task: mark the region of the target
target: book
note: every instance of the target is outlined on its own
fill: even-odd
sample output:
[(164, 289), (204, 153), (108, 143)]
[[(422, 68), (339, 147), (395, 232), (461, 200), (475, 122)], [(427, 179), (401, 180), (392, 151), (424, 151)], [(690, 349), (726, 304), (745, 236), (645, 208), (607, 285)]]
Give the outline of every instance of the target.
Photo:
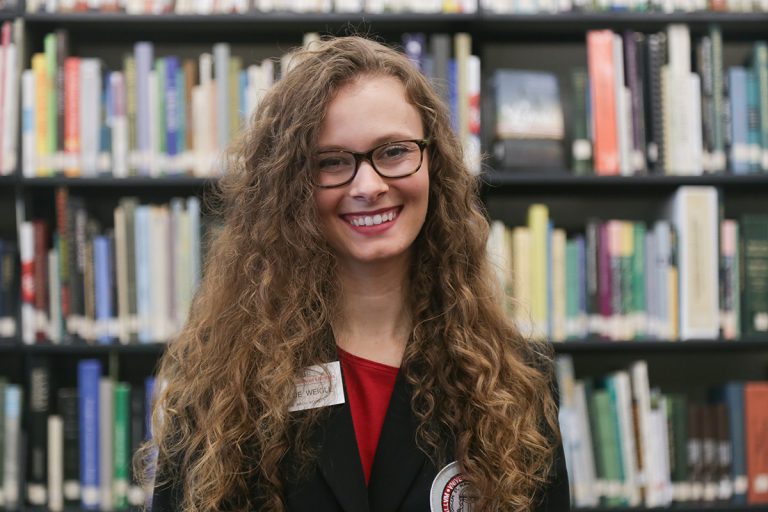
[(747, 499), (747, 504), (768, 504), (768, 446), (765, 441), (768, 430), (768, 382), (747, 382), (744, 387), (745, 427), (745, 438), (748, 482)]
[(5, 389), (5, 408), (3, 433), (4, 437), (3, 464), (3, 485), (4, 505), (7, 510), (14, 510), (22, 503), (21, 486), (22, 476), (20, 472), (22, 457), (22, 447), (23, 436), (21, 420), (22, 416), (23, 391), (21, 386), (14, 384), (6, 384)]
[(77, 388), (64, 387), (57, 389), (57, 408), (62, 420), (63, 452), (62, 468), (63, 488), (63, 496), (66, 504), (70, 505), (79, 504), (81, 497), (80, 472), (80, 438), (79, 415), (79, 398)]
[(100, 381), (102, 373), (100, 361), (93, 359), (83, 359), (78, 364), (79, 433), (80, 453), (80, 468), (81, 502), (82, 507), (87, 510), (98, 510), (101, 505), (100, 480), (100, 449), (101, 445), (99, 421), (100, 415)]
[(493, 81), (495, 104), (495, 127), (493, 147), (493, 154), (500, 170), (561, 170), (565, 168), (564, 140), (564, 122), (557, 76), (553, 73), (534, 71), (507, 69), (498, 69), (494, 72)]
[(741, 304), (742, 308), (742, 334), (746, 337), (759, 335), (768, 331), (768, 215), (753, 214), (742, 216), (740, 224), (741, 238), (741, 272), (742, 280), (741, 284), (742, 296)]
[(63, 421), (61, 416), (53, 414), (47, 417), (47, 440), (48, 444), (47, 459), (47, 507), (50, 512), (62, 512), (64, 508), (63, 479), (63, 455), (64, 451), (63, 442)]
[(615, 84), (616, 64), (614, 60), (614, 33), (609, 30), (592, 30), (587, 33), (587, 51), (593, 125), (593, 141), (595, 174), (602, 175), (617, 175), (620, 171), (620, 162), (618, 132), (618, 116)]
[(26, 497), (29, 504), (36, 506), (44, 506), (47, 501), (47, 443), (48, 437), (47, 428), (48, 416), (51, 412), (50, 401), (50, 394), (52, 388), (50, 366), (48, 359), (40, 357), (36, 357), (31, 360), (29, 375), (29, 451), (28, 456)]

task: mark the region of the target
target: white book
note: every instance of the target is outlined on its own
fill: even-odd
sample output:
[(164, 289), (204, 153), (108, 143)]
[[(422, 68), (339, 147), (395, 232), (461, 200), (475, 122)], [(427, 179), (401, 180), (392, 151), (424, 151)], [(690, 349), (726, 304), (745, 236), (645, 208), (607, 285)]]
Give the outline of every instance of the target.
[(658, 339), (665, 340), (670, 340), (672, 337), (672, 319), (670, 315), (673, 306), (669, 302), (669, 288), (671, 248), (671, 226), (669, 222), (665, 220), (659, 220), (654, 225), (653, 231), (654, 235), (656, 252), (654, 257), (655, 275), (658, 283), (656, 289), (655, 301), (657, 305), (656, 310), (657, 314), (656, 321), (656, 331)]
[[(701, 175), (704, 171), (704, 157), (702, 124), (701, 85), (700, 78), (697, 73), (692, 72), (688, 81), (688, 114), (686, 117), (690, 125), (685, 129), (688, 134), (688, 165), (680, 168), (685, 174), (694, 175)], [(680, 85), (685, 88), (685, 83)]]
[(591, 431), (584, 382), (577, 379), (574, 384), (573, 407), (575, 414), (575, 420), (572, 424), (575, 441), (574, 449), (575, 455), (574, 488), (574, 504), (578, 507), (594, 507), (598, 506), (600, 496), (597, 481)]
[(623, 41), (621, 36), (617, 34), (613, 34), (613, 60), (615, 68), (614, 75), (614, 90), (616, 101), (617, 136), (619, 159), (619, 174), (625, 176), (631, 174), (631, 116), (626, 115), (631, 111), (631, 103), (628, 90), (624, 83), (624, 74)]
[(191, 232), (189, 211), (185, 208), (180, 212), (179, 225), (179, 235), (176, 246), (176, 256), (179, 267), (174, 270), (177, 272), (176, 285), (177, 300), (176, 319), (177, 332), (182, 328), (185, 322), (190, 308), (194, 290), (193, 283), (191, 278), (192, 272), (192, 259), (195, 249), (191, 245)]
[(3, 113), (3, 121), (2, 153), (2, 168), (0, 174), (10, 174), (15, 171), (17, 164), (17, 124), (19, 103), (18, 92), (18, 83), (19, 79), (17, 57), (17, 46), (11, 42), (5, 49), (3, 63), (5, 75), (5, 86), (2, 109)]
[(191, 271), (191, 282), (194, 290), (196, 291), (200, 283), (202, 272), (201, 247), (201, 219), (200, 200), (197, 196), (192, 196), (187, 199), (187, 210), (189, 214), (191, 252), (192, 256)]
[(23, 157), (22, 164), (22, 168), (23, 176), (29, 178), (36, 177), (37, 167), (36, 159), (37, 151), (37, 141), (35, 123), (35, 110), (36, 82), (34, 72), (30, 69), (22, 71), (22, 153)]
[(110, 88), (112, 93), (113, 113), (110, 119), (112, 154), (112, 171), (114, 176), (118, 178), (128, 177), (128, 129), (125, 100), (126, 102), (126, 93), (124, 77), (122, 72), (113, 72), (109, 74)]
[(99, 381), (99, 484), (100, 512), (110, 512), (114, 509), (113, 494), (113, 473), (114, 469), (113, 456), (113, 437), (114, 423), (113, 400), (113, 384), (111, 379), (103, 376)]
[[(22, 270), (22, 302), (21, 306), (22, 340), (25, 344), (35, 344), (36, 316), (34, 301), (34, 279), (30, 277), (25, 276)], [(19, 255), (22, 267), (31, 269), (34, 273), (34, 227), (32, 222), (28, 221), (23, 221), (19, 227)], [(31, 291), (31, 297), (28, 296)]]
[(82, 58), (80, 66), (80, 129), (82, 176), (87, 177), (97, 175), (101, 119), (101, 65), (99, 60), (94, 58)]
[(261, 66), (253, 64), (247, 67), (246, 71), (247, 75), (247, 83), (245, 103), (246, 120), (247, 124), (256, 111), (261, 98), (261, 91), (263, 87), (263, 75)]
[(193, 174), (198, 177), (204, 177), (208, 175), (210, 167), (205, 164), (210, 154), (208, 146), (208, 134), (209, 126), (208, 121), (210, 114), (208, 109), (209, 103), (209, 96), (206, 89), (202, 86), (194, 86), (192, 90), (192, 124), (194, 153), (195, 157), (194, 161)]
[(161, 342), (167, 341), (169, 334), (169, 319), (170, 291), (168, 287), (167, 277), (172, 268), (167, 247), (169, 235), (169, 214), (167, 206), (151, 206), (150, 243), (151, 309), (151, 328), (152, 340)]
[(468, 132), (467, 141), (465, 149), (465, 156), (469, 170), (474, 174), (480, 174), (482, 163), (482, 151), (480, 139), (481, 109), (481, 62), (479, 57), (475, 55), (469, 55), (467, 58), (467, 75), (469, 102), (468, 113)]
[(10, 384), (5, 389), (4, 449), (3, 472), (3, 491), (6, 510), (15, 510), (20, 504), (20, 493), (21, 477), (20, 473), (22, 436), (21, 427), (22, 403), (22, 389), (20, 385)]
[(719, 335), (719, 267), (718, 234), (719, 230), (718, 195), (716, 188), (703, 186), (684, 186), (677, 189), (676, 193), (668, 207), (677, 233), (678, 248), (680, 339), (717, 339)]
[(655, 452), (654, 457), (655, 466), (649, 470), (649, 486), (655, 487), (655, 491), (659, 494), (661, 501), (660, 507), (667, 507), (672, 504), (673, 494), (673, 488), (671, 482), (671, 474), (670, 470), (668, 420), (667, 414), (666, 399), (659, 394), (658, 390), (654, 390), (652, 401), (654, 405), (651, 411), (651, 426), (653, 433), (654, 442), (652, 446)]
[(49, 415), (48, 420), (47, 473), (48, 499), (47, 507), (50, 512), (62, 512), (64, 507), (63, 484), (63, 422), (61, 416), (57, 415)]
[(617, 412), (619, 423), (621, 446), (621, 456), (624, 476), (623, 489), (623, 495), (627, 500), (630, 507), (638, 506), (641, 502), (640, 483), (638, 473), (638, 468), (635, 433), (633, 423), (632, 395), (629, 375), (627, 371), (622, 370), (614, 373), (611, 378), (615, 388)]
[(643, 465), (639, 469), (639, 480), (645, 489), (645, 501), (644, 506), (649, 507), (661, 506), (663, 499), (656, 490), (648, 485), (650, 476), (649, 472), (658, 465), (654, 459), (655, 453), (653, 442), (651, 415), (650, 388), (646, 361), (641, 360), (633, 363), (630, 367), (633, 400), (635, 405), (637, 421), (637, 432), (638, 452)]
[(216, 43), (213, 48), (213, 54), (215, 78), (215, 96), (216, 100), (215, 104), (217, 133), (216, 143), (215, 147), (217, 151), (226, 148), (230, 138), (229, 129), (230, 125), (229, 118), (229, 75), (230, 45), (226, 43)]

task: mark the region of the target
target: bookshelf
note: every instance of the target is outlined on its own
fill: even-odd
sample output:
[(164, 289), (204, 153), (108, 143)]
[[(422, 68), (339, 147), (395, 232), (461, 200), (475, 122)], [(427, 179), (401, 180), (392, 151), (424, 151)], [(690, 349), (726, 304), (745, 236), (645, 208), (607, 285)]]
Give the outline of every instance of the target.
[[(631, 30), (647, 33), (662, 31), (670, 24), (686, 24), (694, 40), (703, 36), (714, 22), (723, 30), (725, 65), (739, 65), (750, 51), (753, 40), (768, 38), (768, 12), (723, 12), (663, 13), (598, 12), (518, 15), (481, 12), (470, 14), (350, 14), (262, 13), (194, 15), (190, 14), (128, 15), (120, 13), (32, 13), (0, 11), (0, 20), (23, 18), (22, 66), (27, 69), (32, 53), (42, 51), (44, 36), (58, 29), (68, 30), (70, 55), (101, 57), (109, 70), (119, 69), (123, 55), (139, 40), (154, 42), (156, 55), (196, 56), (222, 40), (232, 44), (232, 53), (251, 61), (276, 56), (301, 42), (303, 33), (316, 31), (329, 34), (370, 33), (397, 44), (403, 32), (446, 33), (467, 32), (472, 38), (473, 51), (482, 59), (482, 149), (491, 151), (493, 106), (490, 84), (493, 70), (505, 67), (555, 72), (559, 79), (566, 125), (573, 112), (568, 73), (573, 65), (587, 66), (585, 33), (594, 29)], [(500, 219), (511, 225), (524, 224), (529, 204), (546, 203), (557, 226), (572, 232), (583, 230), (586, 221), (593, 217), (652, 221), (678, 188), (689, 185), (715, 186), (722, 196), (725, 216), (768, 212), (768, 174), (680, 176), (574, 176), (567, 167), (547, 173), (532, 171), (498, 173), (489, 161), (480, 177), (482, 198), (492, 219)], [(653, 340), (608, 342), (594, 337), (554, 344), (555, 353), (572, 357), (577, 377), (598, 377), (642, 359), (648, 362), (650, 382), (668, 392), (688, 392), (692, 398), (704, 400), (708, 387), (732, 379), (768, 380), (768, 335), (756, 339), (724, 340)], [(180, 176), (112, 178), (23, 177), (20, 169), (11, 176), (0, 176), (0, 238), (15, 238), (21, 217), (55, 219), (55, 194), (63, 186), (71, 196), (82, 197), (94, 217), (109, 225), (112, 211), (122, 197), (133, 196), (148, 202), (166, 202), (175, 196), (204, 196), (215, 184), (216, 178)], [(164, 347), (161, 343), (98, 346), (84, 343), (23, 345), (18, 337), (0, 340), (0, 375), (24, 386), (34, 361), (48, 360), (53, 378), (72, 386), (80, 359), (100, 360), (106, 374), (138, 386), (151, 372)], [(658, 508), (623, 507), (581, 508), (584, 512), (659, 510), (764, 511), (766, 506), (709, 503)], [(23, 510), (44, 510), (30, 505)]]

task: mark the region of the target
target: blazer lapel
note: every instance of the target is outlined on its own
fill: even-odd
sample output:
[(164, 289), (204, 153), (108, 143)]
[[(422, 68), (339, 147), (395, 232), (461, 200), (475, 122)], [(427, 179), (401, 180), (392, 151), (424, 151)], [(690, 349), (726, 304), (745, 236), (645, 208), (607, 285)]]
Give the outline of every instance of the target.
[(391, 512), (396, 511), (426, 461), (426, 457), (416, 444), (416, 435), (417, 421), (411, 409), (411, 394), (402, 371), (397, 377), (383, 425), (372, 468), (368, 491), (371, 512)]
[(337, 407), (328, 419), (324, 429), (320, 459), (320, 468), (323, 476), (333, 491), (338, 501), (346, 512), (365, 512), (369, 511), (367, 492), (349, 405), (349, 401), (345, 391), (346, 402)]

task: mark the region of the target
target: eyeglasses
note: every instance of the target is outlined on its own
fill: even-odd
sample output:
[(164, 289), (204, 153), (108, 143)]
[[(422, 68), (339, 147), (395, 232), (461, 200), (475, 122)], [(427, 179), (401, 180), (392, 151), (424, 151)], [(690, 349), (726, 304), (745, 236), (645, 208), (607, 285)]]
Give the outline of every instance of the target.
[(392, 179), (403, 178), (414, 174), (420, 169), (423, 159), (423, 150), (430, 143), (430, 139), (418, 139), (388, 142), (375, 147), (364, 153), (358, 153), (346, 150), (338, 150), (320, 151), (314, 156), (313, 165), (313, 181), (316, 186), (323, 188), (331, 188), (343, 186), (353, 181), (363, 160), (369, 161), (374, 170), (382, 177)]

